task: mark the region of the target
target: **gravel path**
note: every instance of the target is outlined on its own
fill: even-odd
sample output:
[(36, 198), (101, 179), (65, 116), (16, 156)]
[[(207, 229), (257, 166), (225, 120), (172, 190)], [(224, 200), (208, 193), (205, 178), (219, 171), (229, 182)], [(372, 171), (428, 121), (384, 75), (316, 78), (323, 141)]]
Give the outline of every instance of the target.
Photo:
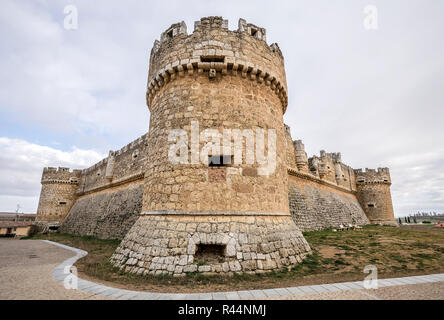
[(0, 239), (0, 300), (32, 299), (36, 300), (81, 299), (106, 299), (103, 297), (76, 290), (69, 290), (65, 289), (64, 285), (53, 278), (52, 273), (53, 269), (63, 261), (76, 255), (71, 251), (61, 248), (36, 240)]

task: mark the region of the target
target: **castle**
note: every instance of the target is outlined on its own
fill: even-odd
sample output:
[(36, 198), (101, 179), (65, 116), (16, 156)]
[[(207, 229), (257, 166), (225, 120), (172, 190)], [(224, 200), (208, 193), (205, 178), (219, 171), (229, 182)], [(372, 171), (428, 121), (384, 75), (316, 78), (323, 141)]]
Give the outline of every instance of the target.
[[(218, 17), (207, 17), (195, 22), (193, 33), (189, 34), (184, 22), (172, 25), (155, 41), (150, 58), (146, 100), (150, 113), (149, 132), (118, 151), (110, 151), (108, 157), (88, 169), (71, 171), (66, 168), (44, 168), (42, 178), (42, 187), (37, 215), (38, 224), (52, 227), (71, 234), (123, 239), (110, 260), (114, 266), (131, 273), (182, 276), (191, 272), (228, 274), (233, 272), (259, 273), (292, 266), (302, 261), (312, 250), (301, 232), (350, 225), (383, 224), (396, 225), (390, 192), (391, 179), (388, 168), (355, 170), (343, 163), (340, 154), (321, 151), (320, 155), (308, 158), (301, 140), (293, 141), (288, 127), (282, 122), (288, 101), (284, 59), (277, 44), (267, 45), (266, 30), (240, 19), (236, 31), (228, 30), (228, 21)], [(229, 139), (240, 141), (240, 154), (232, 144), (221, 149), (215, 142), (227, 128), (233, 134)], [(265, 131), (268, 142), (262, 151), (265, 156), (259, 162), (261, 152), (248, 148), (249, 141), (265, 141)], [(264, 162), (273, 160), (271, 168), (264, 168)], [(212, 139), (198, 139), (204, 133)], [(180, 153), (180, 161), (170, 161)], [(172, 141), (178, 148), (171, 151)]]

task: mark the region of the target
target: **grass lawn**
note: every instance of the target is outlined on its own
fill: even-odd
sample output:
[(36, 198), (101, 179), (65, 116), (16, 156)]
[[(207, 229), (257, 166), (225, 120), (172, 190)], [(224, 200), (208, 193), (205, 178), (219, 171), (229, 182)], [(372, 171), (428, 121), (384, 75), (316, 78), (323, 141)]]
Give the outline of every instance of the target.
[(174, 278), (170, 276), (140, 276), (124, 273), (114, 267), (107, 261), (121, 241), (114, 240), (100, 240), (95, 238), (74, 236), (63, 234), (35, 235), (30, 239), (46, 239), (61, 243), (88, 251), (88, 255), (76, 262), (80, 277), (115, 287), (133, 290), (141, 290), (163, 292), (190, 292), (223, 291), (285, 287), (304, 285), (363, 280), (367, 275), (362, 272), (366, 265), (377, 266), (379, 278), (383, 278), (438, 273), (444, 273), (444, 229), (430, 226), (405, 226), (400, 228), (379, 226), (367, 226), (362, 229), (338, 232), (328, 230), (316, 232), (303, 233), (313, 250), (313, 254), (305, 259), (304, 262), (291, 269), (260, 275), (208, 276), (193, 274), (180, 278)]

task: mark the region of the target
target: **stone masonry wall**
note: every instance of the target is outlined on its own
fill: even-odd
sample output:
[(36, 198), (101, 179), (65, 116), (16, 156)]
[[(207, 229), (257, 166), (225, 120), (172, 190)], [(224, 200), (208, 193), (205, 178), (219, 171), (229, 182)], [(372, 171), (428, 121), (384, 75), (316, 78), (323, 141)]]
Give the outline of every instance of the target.
[(336, 228), (340, 225), (361, 225), (370, 224), (356, 197), (353, 193), (342, 191), (332, 187), (320, 184), (297, 177), (289, 176), (289, 197), (290, 211), (295, 222), (301, 231), (309, 231), (320, 230), (328, 228)]
[(80, 196), (84, 194), (94, 192), (108, 188), (131, 179), (143, 177), (143, 168), (146, 158), (147, 138), (147, 134), (145, 134), (119, 150), (115, 151), (110, 151), (109, 156), (92, 166), (81, 171), (80, 182), (77, 194)]
[[(133, 273), (159, 275), (166, 274), (178, 276), (182, 276), (187, 273), (198, 272), (206, 274), (261, 273), (296, 264), (312, 251), (299, 230), (287, 222), (287, 217), (224, 216), (141, 216), (111, 258), (111, 262), (122, 270)], [(205, 256), (198, 257), (198, 249), (200, 244), (216, 245), (224, 246), (223, 252), (213, 260), (207, 260)]]
[(94, 236), (103, 239), (122, 239), (133, 225), (141, 212), (143, 187), (142, 181), (115, 188), (111, 188), (101, 192), (85, 195), (78, 199), (72, 208), (68, 216), (61, 226), (61, 232), (84, 236)]

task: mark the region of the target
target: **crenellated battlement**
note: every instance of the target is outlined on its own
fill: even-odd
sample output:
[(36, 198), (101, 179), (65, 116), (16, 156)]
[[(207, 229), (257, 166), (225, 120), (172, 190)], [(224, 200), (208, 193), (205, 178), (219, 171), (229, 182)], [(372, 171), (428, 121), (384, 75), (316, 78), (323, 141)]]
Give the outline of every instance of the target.
[(45, 167), (43, 170), (41, 181), (42, 184), (48, 183), (71, 184), (78, 184), (82, 171), (77, 169), (71, 171), (70, 168), (62, 167), (54, 168), (56, 167)]
[(194, 32), (188, 36), (186, 26), (184, 22), (171, 25), (160, 37), (160, 41), (156, 40), (151, 51), (149, 73), (147, 87), (147, 104), (150, 109), (156, 95), (167, 84), (177, 79), (186, 76), (205, 75), (214, 80), (219, 76), (236, 75), (246, 79), (256, 81), (269, 87), (274, 91), (281, 101), (284, 113), (288, 103), (287, 87), (282, 53), (277, 44), (267, 45), (266, 40), (266, 29), (247, 22), (243, 19), (239, 19), (238, 30), (232, 31), (228, 30), (228, 21), (220, 17), (205, 17), (196, 22)]
[(245, 19), (240, 18), (238, 24), (238, 29), (237, 31), (241, 33), (244, 32), (253, 37), (266, 42), (266, 29), (262, 28), (250, 23), (247, 23)]
[(378, 168), (377, 170), (373, 169), (366, 168), (364, 172), (363, 169), (355, 169), (354, 171), (357, 177), (356, 180), (357, 180), (357, 184), (380, 183), (391, 184), (391, 180), (389, 168)]
[(85, 169), (81, 170), (81, 174), (87, 174), (91, 172), (95, 172), (99, 169), (107, 165), (111, 158), (121, 157), (127, 154), (131, 154), (132, 158), (137, 158), (140, 153), (140, 149), (145, 148), (148, 142), (148, 133), (147, 133), (129, 143), (120, 149), (115, 151), (111, 150), (109, 151), (109, 155), (105, 158), (91, 166)]
[(170, 40), (179, 35), (183, 35), (187, 36), (187, 27), (184, 21), (182, 21), (182, 22), (174, 24), (164, 32), (161, 35), (160, 43), (163, 43)]
[(194, 22), (194, 31), (202, 31), (219, 28), (220, 29), (224, 29), (228, 30), (228, 20), (223, 19), (221, 16), (210, 16), (208, 17), (204, 17), (199, 20)]

